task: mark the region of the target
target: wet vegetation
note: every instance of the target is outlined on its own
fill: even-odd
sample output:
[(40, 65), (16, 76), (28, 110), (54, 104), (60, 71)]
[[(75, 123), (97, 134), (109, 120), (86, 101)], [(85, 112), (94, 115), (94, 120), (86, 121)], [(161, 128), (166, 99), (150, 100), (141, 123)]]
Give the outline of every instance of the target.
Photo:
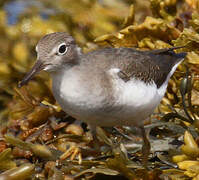
[[(199, 96), (199, 0), (193, 0), (112, 0), (63, 0), (53, 1), (49, 0), (41, 1), (33, 0), (27, 1), (22, 0), (18, 1), (0, 1), (0, 128), (0, 179), (5, 180), (28, 179), (42, 180), (47, 179), (56, 180), (93, 179), (170, 179), (174, 180), (183, 179), (199, 179)], [(177, 52), (188, 52), (186, 59), (178, 68), (171, 80), (166, 94), (161, 103), (149, 120), (145, 123), (145, 128), (148, 132), (151, 144), (151, 153), (149, 157), (148, 170), (143, 167), (141, 161), (141, 152), (142, 140), (136, 129), (130, 129), (126, 127), (117, 127), (103, 130), (98, 127), (98, 134), (100, 139), (101, 153), (92, 149), (92, 137), (85, 124), (81, 126), (71, 117), (64, 113), (54, 99), (51, 90), (51, 81), (47, 73), (43, 72), (32, 80), (29, 84), (20, 89), (16, 86), (33, 64), (36, 58), (35, 45), (44, 34), (60, 31), (67, 32), (75, 38), (80, 47), (86, 52), (105, 46), (120, 47), (132, 47), (146, 50), (177, 46), (185, 46)]]

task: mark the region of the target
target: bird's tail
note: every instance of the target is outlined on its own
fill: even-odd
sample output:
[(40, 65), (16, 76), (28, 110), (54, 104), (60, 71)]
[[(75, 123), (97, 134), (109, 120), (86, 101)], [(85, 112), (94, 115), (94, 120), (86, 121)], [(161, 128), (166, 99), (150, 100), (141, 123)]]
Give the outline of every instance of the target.
[(181, 60), (179, 59), (184, 59), (186, 57), (187, 53), (187, 52), (176, 53), (174, 50), (183, 48), (186, 46), (179, 46), (177, 47), (167, 48), (154, 50), (150, 51), (152, 53), (157, 55), (161, 55), (161, 54), (165, 55), (169, 55), (173, 57), (176, 57), (174, 58)]

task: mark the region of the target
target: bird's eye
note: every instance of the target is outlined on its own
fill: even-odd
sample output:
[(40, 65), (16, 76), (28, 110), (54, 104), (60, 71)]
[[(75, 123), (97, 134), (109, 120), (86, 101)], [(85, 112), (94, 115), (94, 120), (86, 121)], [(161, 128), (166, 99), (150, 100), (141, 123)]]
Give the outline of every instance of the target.
[(68, 48), (65, 43), (61, 43), (63, 44), (60, 44), (58, 48), (58, 53), (57, 51), (58, 55), (63, 55), (67, 52)]

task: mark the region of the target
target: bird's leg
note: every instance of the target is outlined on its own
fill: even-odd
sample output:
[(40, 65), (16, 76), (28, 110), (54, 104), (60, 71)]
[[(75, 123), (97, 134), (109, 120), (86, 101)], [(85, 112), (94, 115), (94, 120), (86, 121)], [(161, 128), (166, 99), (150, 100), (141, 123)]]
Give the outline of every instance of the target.
[(97, 136), (96, 126), (92, 125), (89, 124), (89, 128), (92, 136), (92, 139), (91, 144), (95, 150), (100, 151), (100, 144), (99, 140)]
[(145, 130), (143, 126), (138, 127), (140, 128), (142, 137), (143, 139), (142, 154), (142, 165), (143, 163), (144, 167), (147, 167), (148, 155), (149, 157), (150, 151), (150, 143), (146, 135), (146, 134)]

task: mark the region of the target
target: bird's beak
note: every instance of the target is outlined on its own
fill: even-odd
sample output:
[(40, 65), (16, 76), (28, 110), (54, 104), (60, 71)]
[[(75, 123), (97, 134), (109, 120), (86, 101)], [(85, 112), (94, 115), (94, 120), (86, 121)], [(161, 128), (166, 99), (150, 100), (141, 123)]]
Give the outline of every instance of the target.
[(41, 60), (37, 60), (35, 64), (32, 68), (25, 76), (22, 81), (19, 82), (18, 87), (20, 88), (24, 85), (28, 83), (34, 76), (34, 75), (38, 73), (45, 68), (45, 67)]

